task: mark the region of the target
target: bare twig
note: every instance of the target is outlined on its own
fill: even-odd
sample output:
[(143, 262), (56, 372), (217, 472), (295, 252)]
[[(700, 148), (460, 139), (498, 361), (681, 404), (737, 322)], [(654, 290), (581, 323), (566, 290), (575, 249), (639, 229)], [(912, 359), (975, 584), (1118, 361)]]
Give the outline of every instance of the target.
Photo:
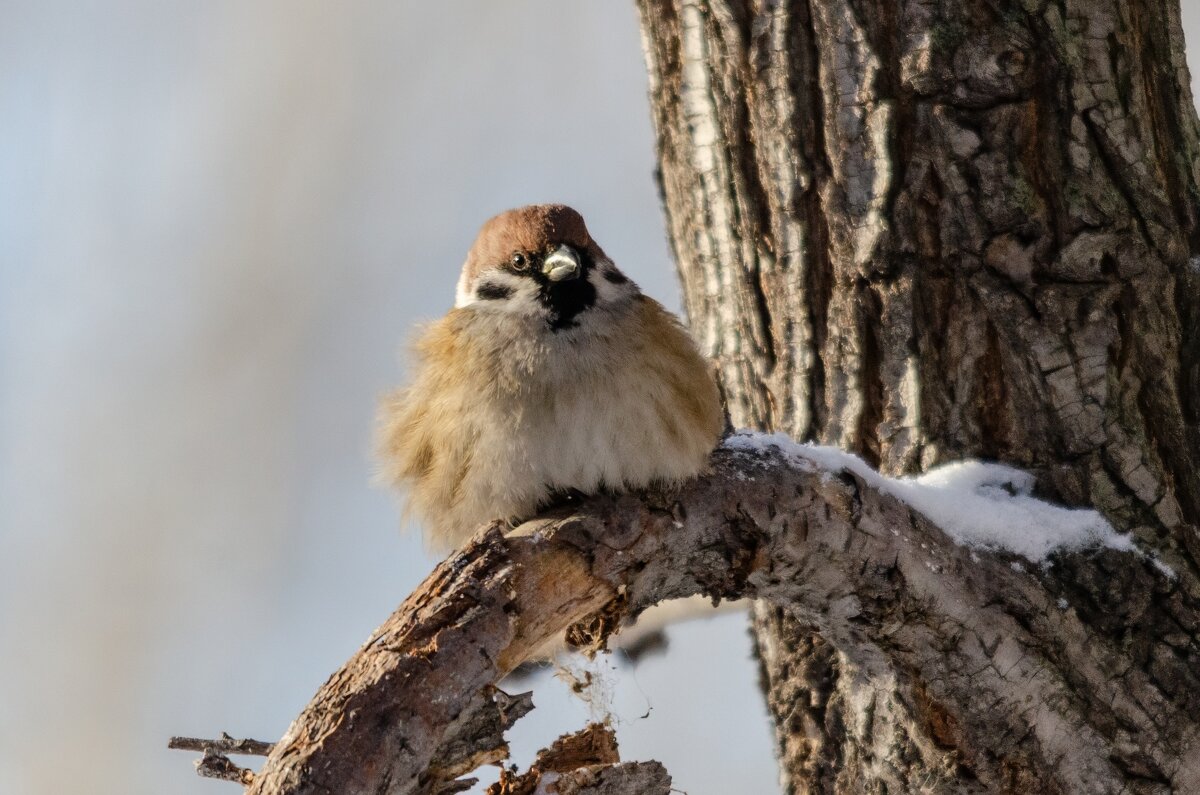
[(185, 737), (171, 737), (168, 742), (168, 749), (185, 750), (203, 752), (211, 750), (217, 752), (227, 754), (231, 753), (249, 755), (268, 756), (275, 744), (251, 739), (235, 739), (223, 731), (218, 739), (208, 739)]
[(249, 739), (235, 739), (223, 731), (217, 739), (211, 739), (184, 737), (171, 737), (168, 742), (168, 749), (195, 751), (203, 752), (203, 757), (195, 762), (197, 774), (203, 777), (235, 782), (247, 786), (253, 783), (256, 774), (250, 769), (241, 767), (233, 763), (226, 755), (231, 753), (245, 755), (268, 756), (275, 744)]

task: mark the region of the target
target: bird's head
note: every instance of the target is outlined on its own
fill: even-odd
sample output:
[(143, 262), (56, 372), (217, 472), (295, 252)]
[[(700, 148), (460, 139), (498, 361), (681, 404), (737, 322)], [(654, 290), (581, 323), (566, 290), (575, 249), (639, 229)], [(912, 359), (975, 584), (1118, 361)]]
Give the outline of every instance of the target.
[(457, 288), (455, 307), (488, 312), (504, 312), (545, 319), (550, 329), (556, 331), (577, 326), (592, 309), (616, 306), (638, 294), (638, 288), (619, 271), (590, 236), (582, 218), (576, 211), (564, 205), (547, 204), (528, 206), (504, 212), (488, 220), (481, 229), (465, 261)]

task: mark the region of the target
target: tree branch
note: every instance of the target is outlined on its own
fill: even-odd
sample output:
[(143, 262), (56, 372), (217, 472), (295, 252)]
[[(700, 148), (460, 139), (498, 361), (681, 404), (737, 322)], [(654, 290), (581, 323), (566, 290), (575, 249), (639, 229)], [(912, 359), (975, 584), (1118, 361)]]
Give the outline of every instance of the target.
[[(830, 473), (779, 451), (717, 450), (709, 474), (679, 489), (592, 498), (569, 514), (546, 514), (505, 536), (502, 525), (491, 525), (443, 563), (320, 690), (275, 747), (249, 789), (250, 793), (438, 793), (475, 767), (507, 757), (502, 731), (515, 718), (511, 700), (493, 686), (547, 640), (569, 629), (575, 641), (599, 646), (619, 622), (660, 601), (702, 593), (718, 600), (747, 597), (770, 600), (817, 624), (862, 670), (906, 670), (931, 683), (914, 709), (941, 744), (989, 750), (989, 757), (960, 759), (984, 783), (1003, 782), (1007, 762), (1018, 757), (1057, 767), (1066, 789), (1085, 790), (1132, 767), (1184, 789), (1200, 786), (1200, 754), (1194, 753), (1200, 704), (1196, 635), (1200, 620), (1197, 602), (1141, 557), (1113, 550), (1057, 556), (1053, 568), (1026, 572), (1011, 556), (978, 553), (957, 545), (915, 510), (851, 473)], [(1178, 656), (1129, 669), (1118, 649), (1132, 623), (1146, 636), (1176, 633)], [(1053, 574), (1058, 568), (1071, 569), (1069, 592)], [(1121, 601), (1130, 592), (1150, 595), (1136, 606)]]
[(265, 756), (272, 750), (274, 744), (250, 739), (236, 739), (223, 732), (218, 739), (206, 739), (176, 736), (169, 739), (168, 749), (198, 751), (204, 755), (195, 762), (196, 772), (202, 777), (230, 781), (249, 786), (254, 778), (254, 772), (247, 768), (243, 768), (233, 763), (226, 755), (230, 753)]
[(168, 749), (198, 751), (202, 752), (211, 750), (221, 753), (231, 753), (262, 756), (268, 755), (273, 747), (272, 743), (248, 739), (236, 739), (223, 732), (218, 739), (206, 739), (176, 736), (169, 739), (168, 744)]

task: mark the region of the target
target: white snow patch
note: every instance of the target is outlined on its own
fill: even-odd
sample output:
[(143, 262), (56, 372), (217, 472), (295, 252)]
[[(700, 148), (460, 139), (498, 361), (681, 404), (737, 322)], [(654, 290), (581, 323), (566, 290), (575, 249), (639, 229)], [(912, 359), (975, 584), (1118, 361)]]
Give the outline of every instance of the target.
[(1098, 546), (1127, 551), (1136, 550), (1129, 535), (1117, 533), (1097, 511), (1058, 506), (1031, 496), (1035, 478), (1030, 473), (1006, 465), (970, 460), (943, 465), (917, 477), (892, 478), (881, 475), (856, 456), (833, 447), (796, 443), (785, 435), (739, 431), (725, 440), (726, 449), (761, 452), (777, 449), (795, 465), (825, 471), (828, 477), (847, 470), (869, 485), (904, 502), (930, 519), (957, 543), (974, 549), (1004, 550), (1041, 564), (1055, 550), (1076, 550)]
[(1177, 574), (1173, 568), (1156, 557), (1150, 555), (1150, 561), (1155, 568), (1166, 577), (1171, 580), (1177, 579)]
[(1057, 605), (1060, 610), (1064, 610), (1068, 609), (1069, 605), (1068, 601), (1064, 598), (1061, 597), (1057, 599)]

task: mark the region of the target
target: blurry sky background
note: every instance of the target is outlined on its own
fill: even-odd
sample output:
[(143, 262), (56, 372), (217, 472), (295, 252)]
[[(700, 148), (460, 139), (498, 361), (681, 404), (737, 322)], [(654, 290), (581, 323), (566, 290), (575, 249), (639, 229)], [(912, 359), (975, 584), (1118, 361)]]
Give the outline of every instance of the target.
[[(322, 682), (420, 581), (434, 563), (413, 534), (400, 534), (392, 496), (370, 486), (370, 428), (377, 396), (403, 378), (399, 352), (414, 323), (449, 308), (459, 265), (481, 221), (501, 209), (530, 202), (564, 201), (580, 209), (609, 254), (652, 295), (675, 308), (679, 303), (653, 177), (654, 157), (638, 28), (631, 2), (322, 2), (315, 0), (39, 2), (0, 2), (0, 794), (230, 793), (234, 785), (196, 778), (189, 753), (165, 750), (168, 735), (278, 737)], [(742, 615), (672, 629), (669, 652), (631, 668), (619, 659), (605, 664), (624, 759), (660, 758), (689, 795), (776, 792), (770, 736)], [(516, 761), (588, 719), (590, 711), (546, 672), (531, 680), (538, 709), (516, 726)], [(1200, 9), (1183, 0), (1189, 42), (1196, 40)]]

